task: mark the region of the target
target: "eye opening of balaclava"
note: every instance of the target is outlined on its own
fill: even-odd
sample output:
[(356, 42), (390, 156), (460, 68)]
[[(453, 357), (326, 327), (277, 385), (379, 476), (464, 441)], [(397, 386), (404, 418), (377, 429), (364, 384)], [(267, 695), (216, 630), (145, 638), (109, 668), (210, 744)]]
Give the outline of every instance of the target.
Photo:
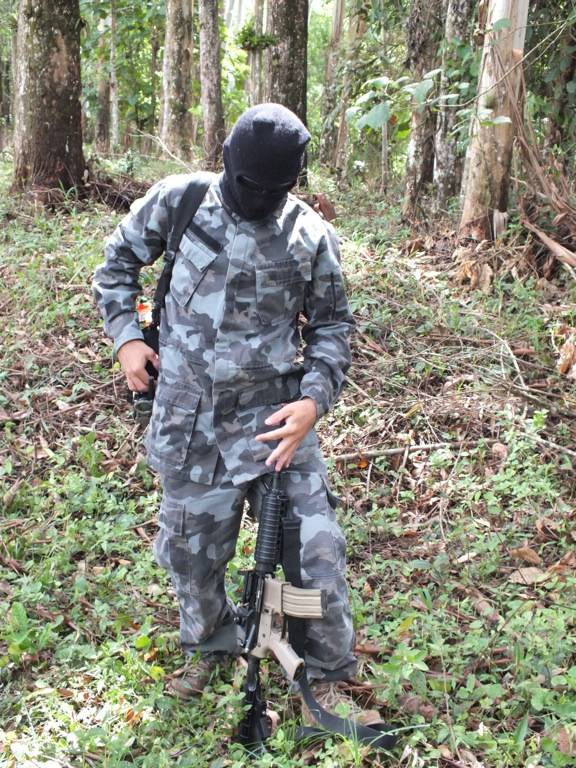
[(296, 183), (303, 164), (305, 149), (311, 137), (304, 125), (294, 113), (279, 104), (269, 103), (252, 107), (241, 115), (224, 144), (223, 153), (225, 170), (221, 180), (221, 187), (225, 204), (237, 214), (248, 220), (255, 220), (264, 218), (276, 210), (289, 191)]

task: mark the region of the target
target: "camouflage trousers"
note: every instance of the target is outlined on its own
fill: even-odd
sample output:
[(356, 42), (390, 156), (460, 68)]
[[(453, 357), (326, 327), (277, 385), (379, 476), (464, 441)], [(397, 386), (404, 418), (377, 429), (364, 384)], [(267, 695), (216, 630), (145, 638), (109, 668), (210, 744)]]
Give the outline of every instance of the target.
[[(226, 595), (225, 574), (228, 561), (233, 557), (246, 500), (256, 515), (268, 481), (265, 476), (237, 486), (233, 485), (220, 458), (213, 484), (205, 485), (188, 481), (178, 482), (172, 477), (163, 477), (163, 497), (159, 517), (159, 531), (154, 544), (156, 562), (168, 571), (179, 602), (181, 644), (186, 653), (213, 651), (238, 652), (237, 628), (233, 621), (235, 608)], [(336, 500), (327, 483), (324, 464), (319, 458), (284, 471), (285, 487), (290, 499), (292, 513), (301, 519), (301, 574), (303, 587), (325, 589), (328, 600), (327, 615), (321, 620), (309, 620), (307, 624), (306, 661), (310, 678), (348, 679), (354, 673), (356, 664), (353, 654), (354, 635), (345, 574), (345, 539), (335, 517)]]

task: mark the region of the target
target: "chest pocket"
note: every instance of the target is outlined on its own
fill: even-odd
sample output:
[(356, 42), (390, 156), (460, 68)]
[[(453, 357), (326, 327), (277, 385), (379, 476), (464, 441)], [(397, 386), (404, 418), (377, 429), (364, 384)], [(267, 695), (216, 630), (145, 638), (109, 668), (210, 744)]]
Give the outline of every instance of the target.
[(256, 296), (257, 314), (262, 325), (270, 325), (292, 320), (303, 308), (306, 289), (311, 280), (311, 261), (298, 261), (291, 259), (286, 259), (262, 264), (256, 267)]
[(200, 239), (193, 233), (187, 230), (182, 237), (174, 264), (170, 286), (170, 291), (175, 301), (183, 308), (187, 305), (205, 276), (210, 266), (218, 254), (219, 250), (215, 250)]

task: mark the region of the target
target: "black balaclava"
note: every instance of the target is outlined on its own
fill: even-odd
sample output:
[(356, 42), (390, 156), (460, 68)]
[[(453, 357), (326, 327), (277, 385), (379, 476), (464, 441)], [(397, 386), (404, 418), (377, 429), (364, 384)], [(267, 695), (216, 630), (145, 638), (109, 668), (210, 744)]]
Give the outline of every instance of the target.
[(250, 108), (240, 116), (224, 144), (223, 153), (225, 170), (220, 183), (224, 201), (227, 207), (245, 219), (254, 220), (265, 218), (278, 207), (296, 181), (302, 166), (305, 149), (311, 137), (304, 125), (294, 113), (279, 104), (267, 103)]

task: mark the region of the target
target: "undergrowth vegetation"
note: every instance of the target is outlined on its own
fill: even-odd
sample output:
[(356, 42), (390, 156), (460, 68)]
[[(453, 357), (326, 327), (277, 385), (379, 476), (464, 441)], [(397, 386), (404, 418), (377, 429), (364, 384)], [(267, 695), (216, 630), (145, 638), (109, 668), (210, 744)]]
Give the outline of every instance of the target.
[[(175, 598), (150, 553), (160, 488), (143, 461), (141, 429), (131, 421), (125, 386), (102, 332), (89, 287), (92, 271), (102, 257), (102, 242), (120, 217), (95, 203), (70, 204), (69, 212), (31, 212), (7, 195), (9, 164), (2, 164), (0, 306), (4, 322), (0, 384), (0, 764), (12, 768), (75, 766), (125, 767), (356, 766), (568, 767), (576, 762), (576, 564), (574, 448), (576, 404), (573, 385), (556, 371), (562, 329), (576, 325), (576, 287), (572, 275), (559, 271), (544, 281), (518, 244), (500, 243), (481, 258), (491, 263), (491, 281), (472, 291), (461, 262), (455, 263), (448, 230), (412, 238), (398, 223), (400, 214), (388, 204), (367, 206), (358, 192), (340, 198), (326, 180), (312, 179), (337, 202), (345, 268), (358, 327), (354, 342), (355, 364), (344, 396), (319, 426), (335, 489), (342, 500), (341, 521), (347, 533), (350, 581), (361, 669), (350, 690), (357, 699), (399, 727), (399, 746), (393, 755), (379, 755), (332, 737), (319, 746), (293, 744), (300, 705), (271, 663), (265, 683), (271, 706), (283, 720), (266, 753), (253, 758), (231, 741), (242, 707), (241, 668), (224, 670), (199, 701), (184, 705), (164, 693), (165, 678), (181, 668)], [(239, 570), (249, 562), (254, 532), (246, 525), (230, 570), (231, 590), (238, 588)]]

